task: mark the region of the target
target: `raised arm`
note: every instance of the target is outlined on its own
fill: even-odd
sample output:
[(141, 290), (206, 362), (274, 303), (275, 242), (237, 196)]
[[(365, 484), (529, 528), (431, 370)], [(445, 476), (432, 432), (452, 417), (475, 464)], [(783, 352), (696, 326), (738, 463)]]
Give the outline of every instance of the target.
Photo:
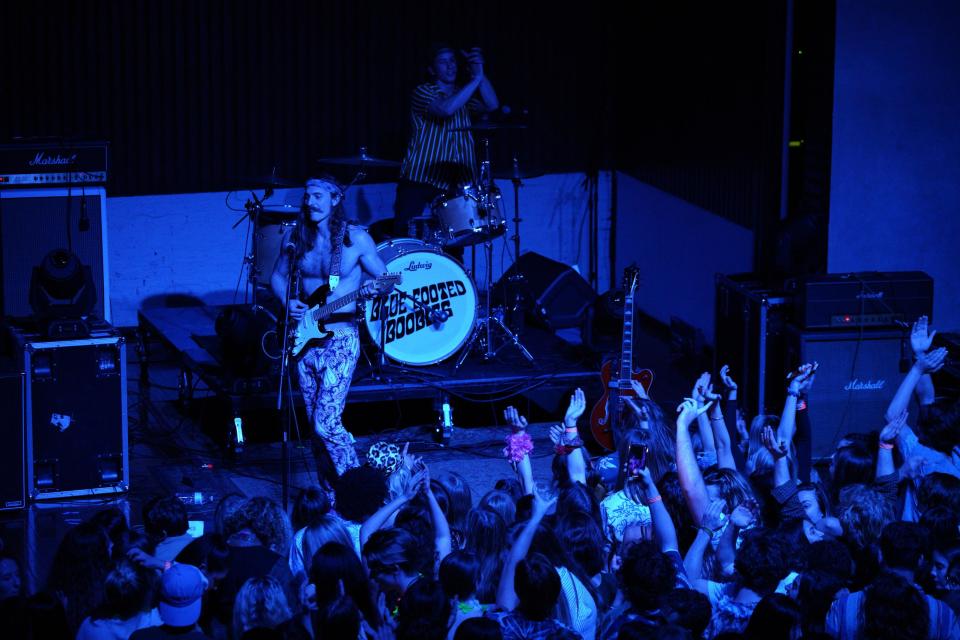
[(449, 525), (447, 519), (434, 494), (431, 486), (428, 473), (423, 484), (428, 501), (435, 532), (435, 545), (437, 553), (437, 563), (441, 562), (452, 550), (452, 540)]
[(933, 400), (933, 385), (929, 374), (938, 370), (942, 367), (946, 356), (946, 349), (942, 348), (931, 351), (933, 339), (936, 334), (936, 330), (930, 330), (927, 316), (921, 316), (912, 326), (910, 338), (911, 347), (916, 359), (914, 364), (901, 382), (885, 414), (885, 418), (889, 421), (904, 411), (908, 409), (911, 396), (916, 389), (921, 397), (921, 404), (925, 399), (929, 405)]
[(792, 480), (789, 469), (788, 460), (788, 455), (789, 448), (787, 442), (776, 434), (771, 426), (767, 425), (764, 429), (762, 436), (762, 442), (764, 446), (770, 453), (774, 459), (773, 480), (773, 484), (774, 488), (779, 487), (786, 484)]
[(720, 402), (720, 395), (713, 391), (713, 385), (709, 384), (704, 391), (705, 399), (712, 403), (708, 413), (710, 427), (713, 433), (717, 455), (717, 463), (719, 468), (736, 470), (737, 468), (733, 452), (733, 445)]
[(423, 485), (428, 477), (426, 467), (416, 472), (407, 484), (403, 492), (380, 508), (361, 525), (360, 534), (361, 549), (372, 534), (384, 526), (392, 514), (413, 498)]
[[(716, 446), (713, 431), (710, 425), (708, 416), (704, 412), (697, 415), (698, 426), (704, 453), (716, 453)], [(692, 398), (696, 400), (700, 408), (705, 408), (708, 402), (706, 398), (706, 390), (710, 383), (710, 374), (705, 372), (698, 379), (695, 384), (692, 394)]]
[(525, 496), (534, 493), (535, 484), (533, 479), (532, 466), (529, 458), (528, 451), (523, 451), (525, 447), (532, 447), (532, 440), (525, 430), (528, 425), (526, 418), (519, 414), (515, 407), (509, 405), (504, 411), (504, 416), (506, 421), (515, 432), (508, 438), (508, 445), (505, 451), (509, 460), (513, 463), (524, 491)]
[(527, 522), (511, 548), (501, 574), (497, 592), (497, 605), (506, 610), (511, 611), (517, 606), (518, 600), (514, 587), (515, 572), (517, 564), (526, 557), (537, 529), (544, 516), (556, 502), (556, 497), (548, 501), (541, 498), (538, 493), (534, 493), (534, 499), (531, 517)]
[(583, 455), (581, 443), (577, 429), (577, 421), (585, 411), (586, 405), (585, 395), (582, 389), (577, 388), (571, 396), (569, 404), (564, 417), (564, 425), (563, 444), (570, 448), (565, 460), (568, 474), (571, 481), (586, 484), (586, 462)]
[(809, 363), (800, 366), (796, 371), (791, 373), (788, 377), (787, 394), (778, 429), (778, 437), (786, 443), (788, 447), (793, 440), (796, 429), (796, 416), (797, 406), (800, 396), (805, 393), (812, 385), (815, 378), (815, 373), (818, 366), (817, 363)]
[(703, 593), (707, 594), (707, 581), (703, 577), (703, 566), (704, 556), (709, 546), (713, 536), (723, 526), (723, 508), (725, 503), (721, 500), (716, 500), (708, 505), (699, 521), (698, 532), (684, 559), (684, 568), (692, 586), (697, 590)]
[(678, 408), (679, 413), (676, 424), (677, 428), (676, 443), (676, 460), (680, 485), (695, 522), (701, 520), (709, 502), (703, 477), (698, 465), (689, 431), (689, 426), (697, 417), (707, 411), (710, 405), (699, 407), (697, 401), (691, 398), (686, 398)]
[(893, 454), (895, 443), (900, 432), (905, 424), (907, 416), (907, 411), (905, 410), (886, 424), (879, 434), (878, 451), (875, 476), (878, 480), (895, 472), (896, 470)]
[(461, 54), (466, 58), (469, 66), (471, 75), (480, 78), (480, 82), (478, 86), (478, 91), (485, 110), (489, 112), (497, 109), (499, 105), (499, 101), (492, 85), (483, 70), (484, 61), (481, 48), (475, 47), (467, 51), (461, 50)]
[[(661, 551), (679, 551), (679, 546), (675, 526), (664, 504), (648, 467), (640, 469), (636, 480), (628, 480), (628, 494), (635, 500), (640, 500), (650, 509), (653, 532), (660, 545)], [(640, 489), (640, 495), (633, 496), (635, 489)]]

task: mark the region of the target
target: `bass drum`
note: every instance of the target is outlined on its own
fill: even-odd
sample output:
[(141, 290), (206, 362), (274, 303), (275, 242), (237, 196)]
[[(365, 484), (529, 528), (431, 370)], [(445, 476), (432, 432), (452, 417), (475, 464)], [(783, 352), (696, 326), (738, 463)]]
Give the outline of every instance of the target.
[[(376, 247), (389, 273), (401, 273), (402, 280), (387, 297), (377, 298), (367, 303), (365, 311), (365, 323), (372, 341), (379, 346), (382, 332), (384, 354), (391, 359), (404, 364), (415, 366), (431, 365), (445, 360), (458, 351), (472, 334), (477, 318), (477, 294), (474, 284), (461, 264), (435, 247), (416, 239), (402, 238), (383, 242)], [(446, 320), (440, 323), (432, 322), (425, 312), (404, 296), (401, 292), (446, 315)]]

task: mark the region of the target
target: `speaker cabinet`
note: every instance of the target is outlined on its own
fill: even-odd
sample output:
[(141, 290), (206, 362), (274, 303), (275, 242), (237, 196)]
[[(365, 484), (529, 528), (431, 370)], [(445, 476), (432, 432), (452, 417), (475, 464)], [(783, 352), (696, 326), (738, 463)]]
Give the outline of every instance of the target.
[(535, 252), (526, 252), (503, 275), (493, 287), (491, 295), (494, 305), (506, 300), (509, 308), (518, 297), (528, 314), (536, 323), (552, 330), (582, 326), (586, 320), (588, 309), (592, 307), (597, 295), (588, 282), (568, 265), (547, 258)]
[(884, 414), (903, 376), (899, 364), (910, 349), (907, 335), (900, 331), (804, 331), (790, 327), (788, 360), (793, 364), (816, 361), (820, 364), (815, 382), (809, 393), (812, 458), (817, 459), (831, 456), (836, 444), (845, 434), (856, 432), (863, 433), (880, 429), (885, 425)]
[(35, 500), (126, 492), (129, 484), (125, 342), (121, 336), (109, 335), (63, 341), (42, 341), (20, 336), (26, 377), (27, 489), (31, 498)]
[(75, 186), (70, 188), (7, 190), (0, 192), (0, 259), (3, 273), (0, 278), (2, 315), (17, 317), (29, 316), (33, 313), (29, 303), (29, 293), (32, 269), (51, 251), (60, 248), (70, 249), (92, 272), (98, 300), (93, 313), (107, 322), (111, 321), (109, 298), (106, 194), (104, 188)]
[(25, 506), (24, 473), (24, 377), (22, 373), (15, 371), (13, 366), (0, 368), (0, 429), (3, 445), (0, 449), (0, 511), (20, 509)]

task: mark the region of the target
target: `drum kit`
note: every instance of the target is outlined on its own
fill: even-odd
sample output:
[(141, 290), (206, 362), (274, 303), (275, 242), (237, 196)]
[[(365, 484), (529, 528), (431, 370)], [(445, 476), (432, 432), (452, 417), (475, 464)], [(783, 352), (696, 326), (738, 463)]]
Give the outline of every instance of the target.
[[(520, 172), (515, 158), (512, 172), (491, 173), (488, 134), (497, 125), (478, 125), (468, 129), (482, 135), (483, 154), (478, 183), (460, 186), (431, 202), (429, 214), (417, 220), (422, 223), (418, 232), (411, 226), (412, 237), (386, 239), (376, 246), (388, 272), (401, 272), (403, 280), (391, 293), (365, 303), (363, 323), (372, 341), (379, 346), (379, 368), (382, 372), (385, 357), (401, 365), (426, 366), (440, 363), (460, 352), (453, 370), (458, 370), (472, 351), (480, 350), (483, 360), (492, 360), (506, 345), (514, 345), (531, 364), (535, 359), (503, 320), (503, 313), (491, 308), (489, 292), (493, 284), (493, 241), (506, 233), (507, 225), (500, 192), (493, 180), (494, 176), (510, 179), (514, 186), (514, 257), (519, 256), (519, 190), (522, 178), (538, 174)], [(297, 224), (300, 206), (267, 204), (275, 189), (303, 186), (299, 183), (271, 175), (257, 179), (257, 186), (265, 190), (263, 198), (254, 197), (245, 205), (254, 231), (254, 241), (246, 261), (255, 310), (263, 310), (257, 298), (269, 291), (269, 280), (287, 232)], [(399, 168), (400, 162), (370, 156), (363, 146), (356, 156), (319, 158), (318, 164), (346, 166), (356, 171), (347, 188), (365, 179), (368, 168)], [(485, 267), (477, 284), (462, 262), (446, 252), (480, 245), (485, 252)]]

